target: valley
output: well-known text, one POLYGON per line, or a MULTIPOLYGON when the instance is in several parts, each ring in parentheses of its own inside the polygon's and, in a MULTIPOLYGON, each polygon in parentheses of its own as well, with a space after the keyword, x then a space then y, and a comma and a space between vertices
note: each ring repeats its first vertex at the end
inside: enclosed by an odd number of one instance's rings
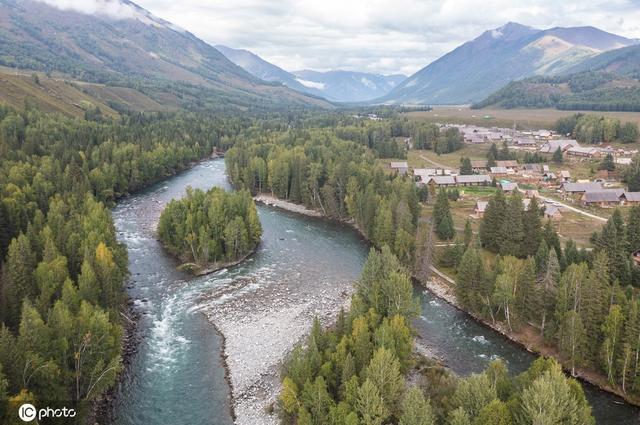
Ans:
POLYGON ((374 7, 357 2, 253 1, 0 0, 0 425, 23 423, 101 425, 607 425, 640 423, 640 53, 639 10, 628 2, 584 5, 572 0, 552 6, 543 2, 483 5, 482 14, 459 2, 380 1, 374 7), (76 416, 52 418, 59 407, 76 416))

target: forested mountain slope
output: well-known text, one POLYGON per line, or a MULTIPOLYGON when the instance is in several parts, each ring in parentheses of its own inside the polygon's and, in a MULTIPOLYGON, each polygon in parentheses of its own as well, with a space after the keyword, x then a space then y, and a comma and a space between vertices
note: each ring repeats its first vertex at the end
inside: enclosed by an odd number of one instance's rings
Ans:
POLYGON ((577 64, 602 52, 635 44, 636 41, 605 32, 592 27, 556 28, 541 30, 514 23, 509 23, 501 27, 487 31, 475 39, 464 44, 414 74, 378 101, 388 103, 441 104, 461 104, 477 102, 489 95, 512 81, 536 75, 557 75, 577 64))
MULTIPOLYGON (((230 61, 216 49, 185 30, 154 16, 149 12, 126 0, 114 0, 104 3, 104 8, 87 13, 69 7, 64 10, 39 1, 29 0, 0 0, 0 65, 17 68, 61 73, 74 79, 104 84, 133 87, 151 92, 160 88, 160 92, 186 98, 182 102, 193 107, 210 99, 240 106, 292 104, 327 106, 326 102, 312 98, 278 85, 272 85, 253 76, 230 61)), ((162 101, 162 95, 155 95, 156 99, 162 101)))
POLYGON ((619 111, 640 111, 640 45, 632 46, 605 52, 568 69, 563 75, 548 77, 534 77, 518 81, 514 81, 477 104, 476 107, 495 106, 508 108, 517 107, 556 107, 560 109, 604 110, 619 111))

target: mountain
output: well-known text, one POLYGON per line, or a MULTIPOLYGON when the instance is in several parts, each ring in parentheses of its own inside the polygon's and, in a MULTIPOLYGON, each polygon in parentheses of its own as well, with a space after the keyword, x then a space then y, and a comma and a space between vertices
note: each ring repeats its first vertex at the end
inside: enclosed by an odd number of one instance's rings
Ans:
POLYGON ((517 107, 554 107, 562 109, 600 110, 623 111, 640 111, 640 44, 604 52, 575 66, 570 68, 560 75, 545 77, 532 77, 510 83, 474 106, 475 108, 490 107, 512 108, 517 107))
POLYGON ((217 45, 214 47, 231 61, 253 75, 265 81, 282 83, 288 87, 303 92, 308 92, 320 95, 322 94, 303 85, 297 80, 296 76, 273 64, 263 59, 257 55, 247 50, 241 49, 236 49, 221 45, 217 45))
POLYGON ((628 39, 591 27, 559 28, 541 30, 515 23, 509 23, 501 27, 487 31, 475 39, 458 47, 414 74, 378 101, 385 103, 447 104, 464 104, 477 102, 513 81, 536 75, 557 75, 578 64, 607 50, 615 49, 636 44, 637 40, 628 39))
POLYGON ((304 70, 291 73, 263 59, 257 55, 247 50, 230 48, 226 46, 219 45, 214 46, 231 61, 256 77, 266 81, 277 82, 295 90, 323 97, 330 100, 340 102, 359 102, 374 99, 386 94, 407 77, 403 75, 386 75, 347 71, 333 71, 323 72, 308 70, 304 70))
POLYGON ((359 102, 366 101, 377 98, 386 94, 390 91, 407 77, 403 75, 388 75, 338 70, 334 71, 322 72, 307 70, 301 70, 293 73, 297 78, 299 82, 309 89, 314 89, 325 97, 330 100, 341 102, 359 102))
POLYGON ((606 71, 621 76, 633 76, 640 79, 640 44, 630 46, 605 52, 582 62, 567 70, 568 74, 590 71, 606 71))
POLYGON ((632 78, 619 76, 615 74, 603 71, 587 71, 574 74, 546 77, 538 76, 512 82, 480 102, 473 105, 474 108, 492 107, 505 108, 545 108, 554 107, 559 109, 576 110, 625 111, 640 111, 640 80, 632 78))
POLYGON ((65 10, 53 6, 55 0, 0 0, 0 65, 16 68, 43 71, 82 81, 139 88, 152 94, 162 103, 162 96, 179 97, 186 106, 234 104, 241 107, 247 107, 291 104, 328 106, 327 102, 260 80, 232 62, 216 49, 188 32, 156 16, 128 0, 102 0, 98 2, 57 2, 65 6, 65 10))

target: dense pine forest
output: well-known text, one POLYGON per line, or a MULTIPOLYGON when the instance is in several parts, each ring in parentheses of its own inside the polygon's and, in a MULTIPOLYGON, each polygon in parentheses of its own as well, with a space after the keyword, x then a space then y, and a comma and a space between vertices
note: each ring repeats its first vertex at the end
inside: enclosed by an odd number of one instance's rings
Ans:
MULTIPOLYGON (((530 328, 555 349, 563 364, 573 370, 591 368, 632 397, 640 392, 638 357, 640 353, 640 305, 635 290, 640 276, 628 253, 638 248, 640 208, 634 208, 626 218, 617 211, 601 231, 593 235, 594 252, 579 251, 571 241, 563 246, 551 223, 543 224, 535 200, 525 212, 517 195, 507 199, 499 192, 490 202, 478 236, 465 228, 464 241, 457 239, 448 205, 451 195, 444 191, 435 196, 417 188, 411 178, 383 169, 378 159, 404 156, 403 139, 409 137, 423 148, 456 150, 460 134, 404 120, 388 109, 377 111, 382 121, 336 113, 275 114, 249 118, 188 113, 123 114, 117 121, 94 113, 80 119, 0 108, 0 253, 3 257, 1 278, 0 394, 16 402, 46 400, 86 401, 96 399, 115 382, 120 371, 124 294, 123 285, 128 276, 126 248, 118 242, 108 207, 121 197, 175 173, 216 150, 226 150, 227 173, 238 193, 189 191, 185 200, 170 202, 159 224, 159 234, 168 250, 185 261, 200 265, 239 259, 259 242, 261 231, 251 193, 265 192, 312 208, 331 218, 352 223, 381 251, 373 251, 364 270, 350 312, 343 314, 336 327, 323 331, 316 322, 306 348, 298 348, 288 363, 281 401, 286 420, 320 424, 315 418, 340 417, 339 423, 475 423, 476 419, 496 416, 507 423, 529 423, 535 411, 556 416, 568 412, 582 424, 593 421, 578 383, 564 378, 553 360, 539 360, 522 377, 507 377, 504 365, 494 363, 486 373, 458 380, 444 371, 438 381, 416 390, 405 380, 423 360, 413 359, 411 319, 418 313, 409 275, 424 275, 433 258, 433 234, 456 243, 444 252, 457 272, 457 297, 467 310, 515 331, 530 328), (421 217, 421 201, 435 202, 432 224, 421 217), (562 407, 545 405, 543 394, 557 390, 562 407), (496 256, 489 262, 482 250, 496 256)), ((591 122, 576 115, 572 131, 591 122)))
POLYGON ((519 108, 549 108, 554 107, 561 110, 623 111, 640 111, 640 89, 636 75, 623 76, 603 71, 588 71, 568 75, 556 76, 537 76, 511 82, 485 99, 472 106, 477 109, 488 107, 519 108))
POLYGON ((341 313, 335 326, 324 331, 316 319, 306 343, 296 348, 285 365, 283 384, 279 399, 284 423, 309 424, 425 425, 446 424, 454 425, 519 424, 594 424, 591 409, 578 382, 565 377, 555 360, 538 358, 525 373, 513 378, 509 376, 504 363, 495 361, 482 373, 459 379, 437 365, 426 363, 412 355, 414 342, 410 321, 417 316, 419 308, 418 300, 414 298, 410 275, 386 246, 380 251, 372 250, 365 265, 348 313, 341 313))
POLYGON ((214 188, 206 192, 189 188, 185 197, 179 200, 173 200, 165 208, 160 217, 158 228, 159 238, 167 250, 185 263, 192 263, 195 267, 194 271, 201 269, 213 270, 225 264, 239 260, 254 250, 260 240, 262 231, 255 204, 249 192, 245 191, 228 193, 219 188, 214 188))
POLYGON ((277 197, 306 205, 321 212, 328 217, 346 221, 353 220, 362 233, 378 246, 389 245, 404 264, 412 264, 417 219, 420 210, 418 192, 411 179, 389 175, 377 164, 374 152, 362 145, 340 138, 341 129, 321 129, 293 130, 264 136, 255 142, 238 143, 226 153, 225 158, 230 179, 237 188, 244 188, 255 192, 271 192, 277 197))
POLYGON ((593 251, 578 250, 574 242, 568 241, 563 247, 551 221, 542 226, 538 204, 533 199, 526 212, 518 193, 507 198, 498 190, 489 203, 480 227, 479 238, 467 237, 461 248, 446 250, 447 261, 457 267, 456 297, 465 309, 495 323, 501 322, 509 331, 526 333, 529 328, 543 342, 554 348, 555 353, 574 374, 578 368, 598 371, 610 385, 616 387, 629 396, 636 397, 640 394, 640 300, 636 289, 640 281, 640 271, 631 257, 631 253, 640 248, 640 207, 633 207, 625 218, 617 209, 601 230, 592 236, 593 251), (483 250, 495 254, 495 260, 489 262, 483 250))
POLYGON ((57 115, 47 115, 34 110, 17 111, 9 108, 0 108, 0 254, 2 269, 0 276, 0 397, 18 403, 37 400, 76 402, 97 399, 105 389, 112 385, 121 369, 122 308, 125 297, 123 284, 128 275, 126 248, 116 240, 115 229, 108 208, 116 199, 184 169, 193 161, 208 156, 215 148, 223 149, 229 146, 233 137, 250 125, 251 120, 189 114, 131 114, 114 121, 95 116, 90 119, 72 119, 57 115))
MULTIPOLYGON (((379 214, 378 240, 392 242, 407 263, 412 260, 413 235, 417 212, 417 194, 413 185, 401 179, 391 180, 375 166, 375 156, 398 156, 403 154, 394 138, 409 134, 414 129, 390 110, 376 110, 385 121, 370 121, 335 113, 302 112, 213 115, 193 113, 122 113, 118 119, 103 117, 99 110, 90 111, 83 119, 43 113, 28 107, 22 111, 0 106, 0 256, 2 260, 0 302, 0 394, 16 403, 41 400, 80 401, 96 399, 114 383, 120 371, 124 292, 123 285, 128 276, 126 248, 116 240, 115 229, 108 209, 116 200, 175 173, 218 150, 225 150, 237 143, 256 138, 264 142, 263 151, 276 136, 307 150, 319 163, 314 164, 317 174, 316 186, 303 185, 279 186, 276 175, 256 174, 255 189, 268 182, 295 201, 324 206, 329 216, 347 218, 356 213, 362 228, 371 233, 378 200, 386 199, 384 214, 379 214), (374 182, 383 181, 384 192, 373 191, 374 182), (329 179, 327 166, 338 171, 329 179), (330 130, 333 126, 340 139, 330 130)), ((250 212, 242 227, 225 229, 229 240, 233 229, 238 237, 236 246, 210 244, 194 245, 196 260, 236 257, 256 240, 260 230, 250 212)), ((238 182, 238 168, 231 167, 230 175, 238 182)), ((238 203, 246 205, 247 194, 238 196, 238 203)), ((282 147, 280 160, 291 160, 282 147)), ((241 150, 230 150, 230 162, 241 150)), ((261 166, 256 158, 251 166, 261 166)))

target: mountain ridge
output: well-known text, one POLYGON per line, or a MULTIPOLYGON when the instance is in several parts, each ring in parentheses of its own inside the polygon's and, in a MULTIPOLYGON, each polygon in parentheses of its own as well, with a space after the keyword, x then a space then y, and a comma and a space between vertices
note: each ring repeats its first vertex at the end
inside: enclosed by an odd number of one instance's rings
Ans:
POLYGON ((360 102, 374 99, 386 93, 407 77, 399 74, 385 75, 354 71, 338 70, 326 71, 302 70, 289 72, 265 60, 258 55, 248 50, 233 48, 221 45, 214 46, 223 53, 227 58, 253 75, 264 80, 283 84, 288 87, 301 92, 323 97, 335 102, 360 102))
POLYGON ((612 49, 625 44, 630 45, 637 43, 637 41, 606 32, 593 27, 558 27, 542 30, 512 22, 500 27, 485 31, 474 39, 466 42, 436 60, 415 73, 388 94, 376 100, 380 103, 453 104, 474 103, 503 87, 511 81, 537 75, 552 75, 561 73, 572 66, 598 54, 604 49, 612 49))
POLYGON ((165 90, 186 98, 185 103, 197 108, 199 103, 218 104, 236 104, 244 108, 288 104, 331 107, 328 102, 259 79, 233 63, 212 46, 190 33, 154 15, 129 0, 110 0, 104 3, 113 6, 105 12, 86 13, 76 10, 63 10, 42 1, 26 0, 0 0, 0 65, 21 69, 60 73, 81 81, 128 86, 163 86, 165 90), (120 14, 114 17, 108 13, 115 10, 120 14))

